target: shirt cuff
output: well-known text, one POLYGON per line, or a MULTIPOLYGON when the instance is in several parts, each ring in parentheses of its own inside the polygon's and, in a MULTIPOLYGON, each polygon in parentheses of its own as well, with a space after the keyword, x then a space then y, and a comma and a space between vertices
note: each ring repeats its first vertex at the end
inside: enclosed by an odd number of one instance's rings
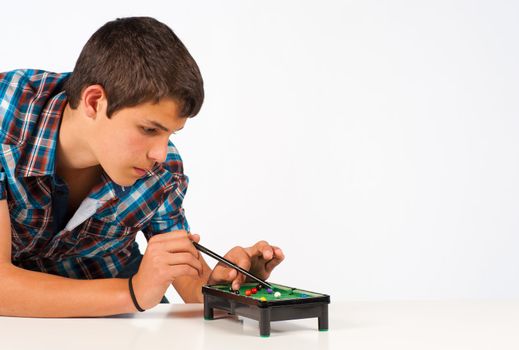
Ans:
POLYGON ((6 187, 5 180, 6 182, 5 175, 5 174, 0 172, 0 200, 6 199, 7 197, 6 187))

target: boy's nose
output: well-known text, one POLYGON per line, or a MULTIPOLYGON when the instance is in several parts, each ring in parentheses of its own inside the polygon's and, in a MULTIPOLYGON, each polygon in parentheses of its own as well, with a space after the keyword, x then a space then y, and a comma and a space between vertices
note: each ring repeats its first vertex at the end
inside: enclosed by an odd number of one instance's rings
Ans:
POLYGON ((168 147, 167 148, 167 142, 166 145, 162 145, 162 144, 154 146, 148 153, 148 158, 149 158, 155 161, 155 162, 162 163, 166 160, 167 155, 167 151, 168 147))

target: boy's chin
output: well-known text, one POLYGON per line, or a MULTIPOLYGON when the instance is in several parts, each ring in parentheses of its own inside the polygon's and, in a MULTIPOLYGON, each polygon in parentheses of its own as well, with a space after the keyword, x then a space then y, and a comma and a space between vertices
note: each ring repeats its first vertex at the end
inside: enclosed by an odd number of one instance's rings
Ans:
POLYGON ((118 185, 124 187, 129 187, 134 185, 136 181, 137 180, 132 180, 134 181, 113 181, 118 185))
POLYGON ((122 186, 126 187, 134 185, 137 180, 137 177, 123 176, 119 175, 115 176, 112 176, 108 174, 108 175, 113 182, 120 186, 122 186))

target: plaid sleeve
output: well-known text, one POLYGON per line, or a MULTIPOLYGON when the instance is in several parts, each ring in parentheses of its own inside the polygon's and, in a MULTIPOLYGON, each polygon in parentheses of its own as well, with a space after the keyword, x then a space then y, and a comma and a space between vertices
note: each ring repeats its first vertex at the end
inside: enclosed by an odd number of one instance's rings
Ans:
POLYGON ((174 174, 174 182, 175 182, 168 193, 167 193, 163 203, 159 208, 151 220, 149 224, 143 231, 147 239, 148 239, 157 234, 164 233, 176 230, 185 230, 189 232, 190 228, 186 218, 182 204, 188 185, 188 177, 183 174, 174 174))
POLYGON ((13 95, 13 85, 11 82, 14 72, 0 72, 0 149, 2 149, 2 153, 0 153, 0 200, 6 199, 7 195, 6 190, 6 175, 3 169, 2 161, 4 149, 3 150, 3 145, 6 140, 9 136, 4 129, 8 130, 8 124, 13 117, 9 118, 10 107, 10 101, 13 95))
POLYGON ((6 176, 3 170, 3 168, 1 162, 0 163, 0 200, 6 199, 7 198, 6 187, 6 176))

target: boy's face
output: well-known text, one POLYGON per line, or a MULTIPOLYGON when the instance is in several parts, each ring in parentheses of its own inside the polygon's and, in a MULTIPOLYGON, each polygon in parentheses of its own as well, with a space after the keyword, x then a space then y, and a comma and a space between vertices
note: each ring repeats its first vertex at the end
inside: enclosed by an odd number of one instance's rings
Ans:
POLYGON ((171 134, 183 128, 188 118, 179 117, 180 106, 172 99, 164 99, 157 103, 144 103, 134 107, 124 108, 114 113, 110 119, 106 115, 106 108, 99 109, 98 116, 94 123, 94 132, 91 138, 91 148, 103 169, 113 181, 122 186, 131 186, 157 163, 165 162, 167 154, 168 141, 171 134))

